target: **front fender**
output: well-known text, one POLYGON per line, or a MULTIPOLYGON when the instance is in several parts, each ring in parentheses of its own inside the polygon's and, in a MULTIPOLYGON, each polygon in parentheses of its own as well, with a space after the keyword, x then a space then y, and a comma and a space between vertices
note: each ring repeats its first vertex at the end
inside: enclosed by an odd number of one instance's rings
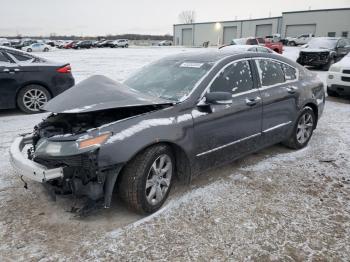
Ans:
POLYGON ((99 165, 102 167, 125 163, 132 159, 137 154, 147 147, 153 144, 163 142, 168 142, 176 145, 182 148, 188 157, 192 154, 193 119, 189 110, 177 113, 171 108, 170 108, 122 121, 101 128, 100 132, 112 131, 112 136, 100 147, 99 158, 98 157, 99 165))

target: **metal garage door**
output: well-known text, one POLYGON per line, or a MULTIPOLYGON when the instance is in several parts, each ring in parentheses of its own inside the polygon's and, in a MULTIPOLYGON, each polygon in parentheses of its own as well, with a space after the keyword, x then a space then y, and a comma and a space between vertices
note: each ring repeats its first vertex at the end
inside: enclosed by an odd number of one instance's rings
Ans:
POLYGON ((303 25, 287 25, 286 28, 286 32, 285 36, 288 37, 295 37, 304 34, 315 34, 316 30, 316 24, 305 24, 303 25))
POLYGON ((192 46, 193 43, 192 38, 192 29, 182 29, 182 45, 187 46, 192 46))
POLYGON ((224 27, 223 30, 223 44, 230 44, 232 39, 237 38, 237 27, 235 26, 231 26, 233 27, 224 27))
POLYGON ((264 37, 272 35, 272 24, 265 24, 261 25, 256 25, 256 37, 264 37))

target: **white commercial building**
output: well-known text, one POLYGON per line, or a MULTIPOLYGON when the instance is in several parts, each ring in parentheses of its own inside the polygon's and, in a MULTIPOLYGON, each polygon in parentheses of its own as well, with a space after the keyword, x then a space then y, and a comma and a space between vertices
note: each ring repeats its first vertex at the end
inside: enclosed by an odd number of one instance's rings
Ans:
POLYGON ((287 12, 283 12, 281 17, 275 17, 256 19, 228 21, 210 22, 187 24, 174 24, 174 44, 188 46, 202 46, 204 42, 209 42, 210 45, 215 45, 228 44, 233 38, 254 37, 263 37, 277 33, 281 34, 282 37, 294 37, 303 34, 313 34, 316 36, 326 36, 349 37, 350 25, 350 8, 343 8, 339 9, 329 9, 287 12))

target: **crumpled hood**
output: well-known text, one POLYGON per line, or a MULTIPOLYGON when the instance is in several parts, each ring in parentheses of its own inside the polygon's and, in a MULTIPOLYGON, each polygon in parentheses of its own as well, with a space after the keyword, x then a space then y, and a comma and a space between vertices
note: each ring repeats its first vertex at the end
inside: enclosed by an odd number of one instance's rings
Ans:
POLYGON ((312 52, 317 53, 324 52, 328 52, 333 51, 329 49, 317 48, 304 48, 300 50, 302 51, 300 52, 310 52, 310 53, 312 52))
POLYGON ((101 75, 95 75, 79 83, 51 100, 44 106, 44 110, 56 113, 83 113, 116 108, 140 106, 160 104, 172 104, 170 101, 144 94, 131 89, 127 86, 101 75))

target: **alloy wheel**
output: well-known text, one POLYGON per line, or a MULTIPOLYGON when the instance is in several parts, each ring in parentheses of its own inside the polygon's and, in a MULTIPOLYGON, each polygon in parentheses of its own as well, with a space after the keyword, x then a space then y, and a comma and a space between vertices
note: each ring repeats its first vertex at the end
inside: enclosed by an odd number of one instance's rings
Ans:
POLYGON ((42 91, 38 89, 29 89, 28 91, 24 93, 23 98, 23 103, 26 108, 31 111, 37 112, 40 111, 45 104, 48 100, 47 95, 42 91))
POLYGON ((145 192, 147 201, 150 205, 155 205, 161 202, 165 197, 170 185, 172 176, 173 166, 171 158, 167 154, 163 154, 158 157, 153 163, 148 173, 146 184, 145 192))
POLYGON ((300 144, 304 144, 310 137, 311 136, 314 124, 313 116, 309 113, 304 113, 300 118, 298 122, 297 131, 297 135, 296 133, 297 140, 300 144))

